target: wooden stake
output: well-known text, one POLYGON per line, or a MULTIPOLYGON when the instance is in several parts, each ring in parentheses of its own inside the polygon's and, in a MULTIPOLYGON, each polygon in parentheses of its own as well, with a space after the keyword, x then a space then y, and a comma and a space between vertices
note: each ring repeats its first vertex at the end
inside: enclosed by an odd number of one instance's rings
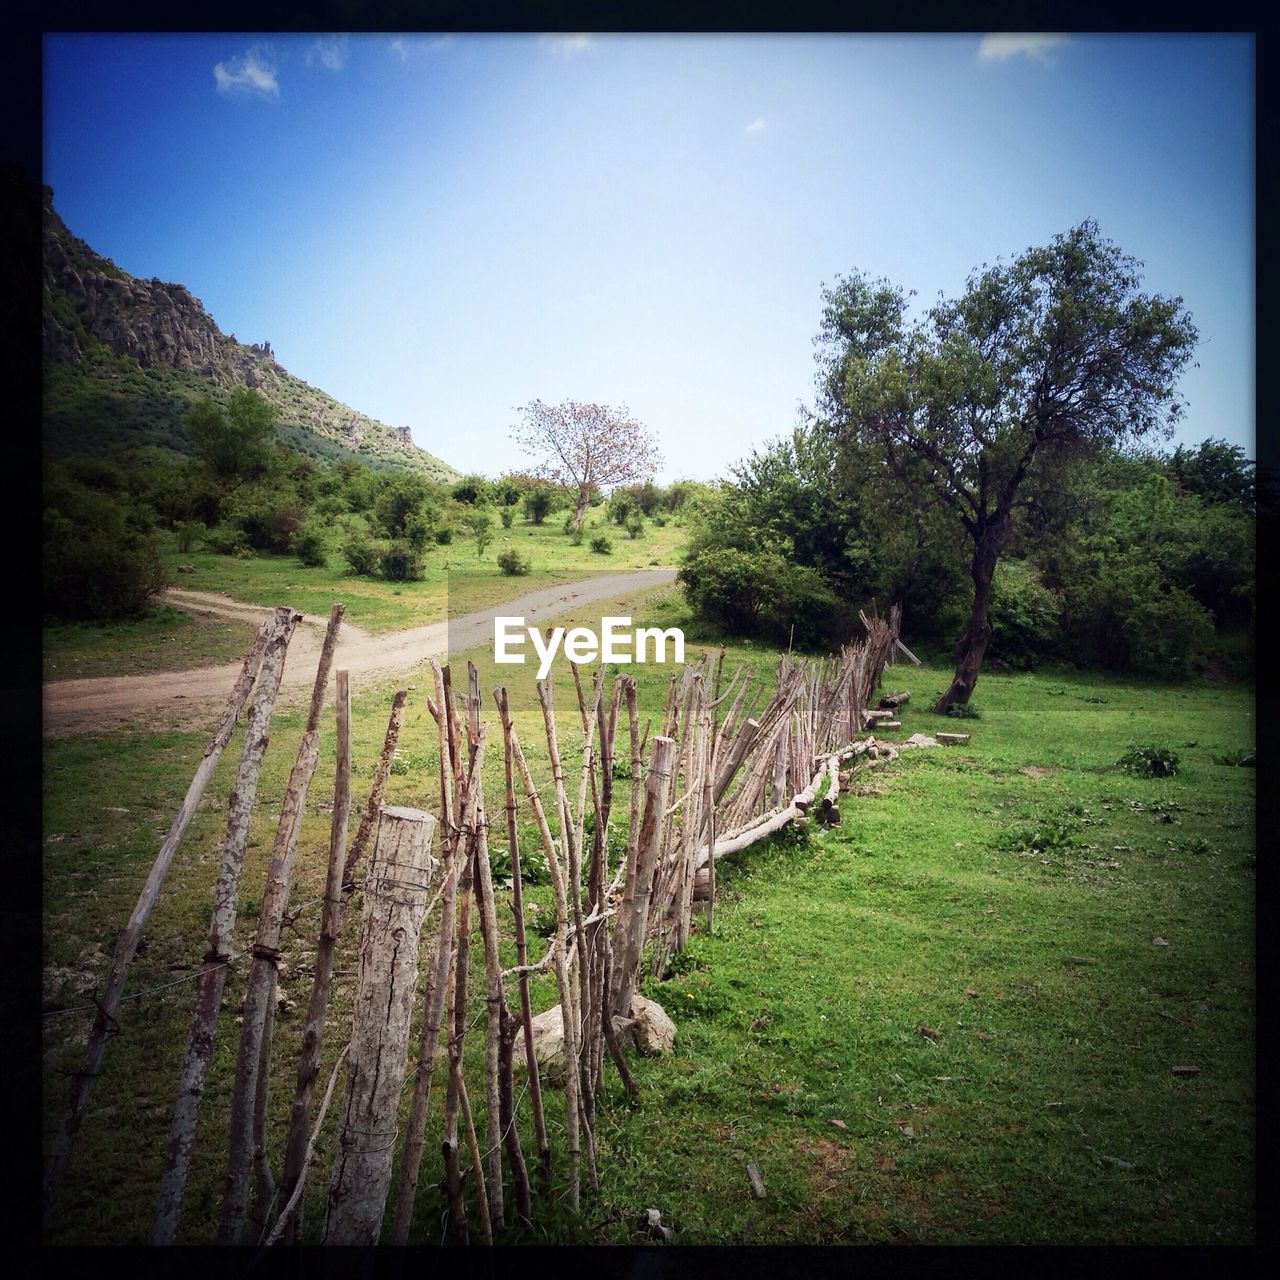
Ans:
POLYGON ((243 1004, 243 1019, 230 1108, 228 1161, 225 1177, 218 1243, 239 1244, 244 1230, 248 1183, 255 1140, 265 1153, 265 1133, 256 1132, 255 1110, 265 1123, 265 1105, 257 1106, 258 1074, 264 1055, 269 1058, 283 922, 291 887, 301 822, 309 787, 319 760, 319 721, 344 607, 340 602, 332 606, 315 678, 308 717, 285 794, 267 875, 243 1004))
POLYGON ((351 804, 350 783, 350 692, 348 671, 339 669, 336 673, 337 754, 327 874, 311 993, 309 999, 287 1141, 281 1193, 293 1208, 286 1210, 284 1230, 289 1240, 297 1242, 301 1234, 300 1196, 293 1195, 303 1173, 309 1148, 306 1137, 310 1097, 318 1074, 337 940, 341 929, 345 900, 341 892, 346 839, 351 804))
POLYGON ((240 883, 250 821, 263 758, 268 742, 268 727, 283 672, 287 647, 300 616, 287 607, 278 607, 271 623, 258 680, 248 712, 241 758, 230 800, 217 883, 215 887, 208 948, 197 984, 195 1008, 174 1109, 151 1242, 158 1245, 172 1244, 176 1235, 194 1138, 198 1111, 213 1046, 214 1031, 231 956, 240 883))
POLYGON ((355 870, 372 833, 397 744, 407 697, 407 690, 399 690, 394 695, 383 746, 376 768, 369 796, 355 837, 345 857, 342 879, 344 890, 348 892, 355 888, 354 880, 355 870))

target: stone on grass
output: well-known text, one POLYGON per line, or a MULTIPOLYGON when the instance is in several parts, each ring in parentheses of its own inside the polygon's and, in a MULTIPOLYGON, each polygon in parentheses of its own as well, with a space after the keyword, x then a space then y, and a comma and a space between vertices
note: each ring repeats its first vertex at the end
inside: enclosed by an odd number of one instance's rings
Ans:
POLYGON ((638 995, 633 998, 630 1011, 635 1021, 634 1027, 635 1043, 640 1052, 649 1056, 662 1056, 673 1052, 676 1038, 676 1026, 659 1004, 638 995))

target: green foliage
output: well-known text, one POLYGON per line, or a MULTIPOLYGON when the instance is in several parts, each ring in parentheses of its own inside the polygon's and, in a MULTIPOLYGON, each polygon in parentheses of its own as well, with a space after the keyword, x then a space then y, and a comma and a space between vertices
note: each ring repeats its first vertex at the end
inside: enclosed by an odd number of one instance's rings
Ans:
POLYGON ((554 509, 554 493, 548 485, 539 485, 525 494, 523 501, 525 516, 535 525, 541 525, 547 516, 554 509))
POLYGON ((435 540, 438 545, 451 545, 453 538, 453 530, 452 526, 446 524, 439 527, 435 530, 434 536, 435 540))
POLYGON ((509 506, 502 506, 499 512, 500 520, 503 528, 508 530, 511 529, 514 523, 515 515, 513 507, 509 506))
POLYGON ((591 538, 590 545, 592 552, 599 554, 612 554, 612 541, 607 535, 601 534, 591 538))
POLYGON ((847 606, 835 596, 818 570, 793 562, 775 549, 747 551, 733 547, 703 548, 686 556, 679 575, 694 611, 726 632, 737 635, 767 637, 781 644, 793 643, 802 648, 814 647, 849 623, 847 606))
POLYGON ((390 581, 402 582, 420 580, 423 575, 423 562, 421 553, 405 540, 397 539, 378 555, 378 563, 382 576, 390 581))
POLYGON ((1215 764, 1252 768, 1256 768, 1256 750, 1239 748, 1227 753, 1215 755, 1213 759, 1215 764))
POLYGON ((1067 815, 1045 815, 1032 824, 1013 828, 998 839, 996 845, 1016 852, 1039 853, 1054 852, 1077 844, 1078 824, 1067 815))
POLYGON ((327 562, 327 542, 322 526, 309 521, 299 529, 293 541, 293 550, 305 567, 323 567, 327 562))
POLYGON ((1136 776, 1151 777, 1171 777, 1178 773, 1179 757, 1171 748, 1150 744, 1131 744, 1124 754, 1116 761, 1117 767, 1136 776))
POLYGON ((451 488, 451 496, 455 501, 468 505, 474 506, 484 503, 490 499, 492 492, 491 484, 482 476, 473 474, 464 477, 451 488))
POLYGON ((625 526, 629 538, 634 540, 643 536, 645 525, 644 519, 638 510, 632 512, 627 518, 625 526))
POLYGON ((217 524, 204 532, 202 539, 202 544, 206 550, 225 555, 233 555, 249 550, 249 544, 243 529, 236 523, 217 524))
POLYGON ((370 576, 378 571, 381 551, 377 544, 362 532, 353 532, 343 542, 340 549, 342 556, 353 573, 363 576, 370 576))
POLYGON ((1033 668, 1039 661, 1059 657, 1063 606, 1061 596, 1043 587, 1033 567, 1023 562, 1007 560, 999 564, 994 578, 992 598, 988 616, 993 630, 987 657, 1001 660, 1015 669, 1033 668))
POLYGON ((531 561, 527 558, 523 557, 513 548, 508 548, 500 552, 497 557, 497 563, 501 572, 505 575, 512 576, 522 576, 528 574, 531 569, 531 561))
POLYGON ((968 720, 978 720, 982 718, 981 712, 977 705, 970 702, 954 703, 947 708, 946 715, 950 718, 968 720))
POLYGON ((149 509, 131 505, 125 494, 95 489, 77 480, 55 474, 46 481, 43 523, 43 608, 52 617, 98 621, 140 617, 168 584, 168 576, 161 562, 153 528, 154 515, 149 509))
POLYGON ((198 456, 222 482, 251 480, 263 475, 270 467, 273 455, 271 450, 277 413, 276 409, 257 392, 242 386, 232 393, 224 406, 205 395, 192 405, 186 420, 187 433, 198 456))
POLYGON ((429 494, 428 483, 420 476, 401 474, 387 479, 381 484, 374 506, 376 523, 384 536, 394 539, 408 537, 408 525, 425 510, 429 494))
POLYGON ((475 543, 477 556, 483 556, 485 550, 492 540, 493 535, 492 526, 492 517, 485 513, 474 513, 464 518, 462 523, 471 535, 475 543))
POLYGON ((1183 489, 1196 495, 1207 504, 1232 504, 1248 512, 1255 507, 1256 465, 1246 457, 1243 447, 1212 438, 1202 442, 1194 449, 1184 445, 1178 445, 1167 464, 1170 477, 1183 489))

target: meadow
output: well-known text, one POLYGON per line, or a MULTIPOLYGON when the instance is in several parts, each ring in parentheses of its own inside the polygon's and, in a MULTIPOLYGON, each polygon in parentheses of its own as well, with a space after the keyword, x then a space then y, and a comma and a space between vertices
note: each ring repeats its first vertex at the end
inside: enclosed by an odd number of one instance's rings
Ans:
MULTIPOLYGON (((1064 670, 983 674, 974 701, 981 718, 948 725, 926 709, 951 672, 943 662, 889 668, 884 682, 913 692, 896 737, 943 727, 971 732, 968 744, 920 751, 854 772, 837 829, 783 834, 721 863, 714 935, 699 931, 668 973, 643 987, 678 1023, 676 1055, 632 1062, 643 1096, 633 1108, 608 1064, 598 1129, 601 1181, 575 1219, 556 1195, 540 1202, 532 1228, 506 1230, 506 1241, 637 1242, 639 1215, 656 1206, 680 1243, 1248 1243, 1254 1239, 1254 770, 1229 762, 1255 741, 1251 686, 1150 683, 1064 670), (1180 759, 1173 777, 1135 777, 1115 764, 1133 742, 1169 747, 1180 759), (746 1164, 758 1166, 767 1195, 754 1197, 746 1164)), ((203 732, 49 738, 45 745, 45 1128, 56 1126, 92 990, 206 740, 203 732)), ((190 1012, 191 984, 182 982, 123 1005, 48 1241, 134 1242, 146 1240, 190 1012)), ((192 976, 200 959, 236 747, 233 740, 174 866, 126 989, 135 992, 192 976)), ((287 942, 271 1101, 273 1142, 282 1142, 318 918, 333 780, 333 729, 330 715, 299 845, 292 905, 301 909, 287 942)), ((242 975, 233 969, 217 1037, 180 1239, 210 1240, 215 1229, 242 975)), ((299 711, 274 722, 243 885, 238 939, 252 936, 273 827, 303 721, 299 711)), ((435 736, 421 672, 411 693, 387 800, 436 808, 435 736)), ((353 689, 353 791, 360 806, 380 747, 392 686, 353 689)), ((347 1038, 355 932, 350 915, 341 945, 321 1079, 347 1038)), ((611 611, 693 630, 680 595, 668 589, 593 606, 583 624, 611 611)), ((528 669, 501 668, 531 760, 546 776, 528 669)), ((444 1204, 429 1163, 420 1184, 415 1239, 437 1241, 444 1204)), ((332 1145, 332 1112, 305 1203, 309 1235, 319 1227, 332 1145)), ((668 671, 637 667, 642 717, 660 714, 668 671)), ((729 643, 725 669, 746 661, 767 676, 777 654, 761 645, 729 643)), ((475 660, 489 708, 498 670, 481 650, 453 657, 455 672, 475 660)), ((534 882, 525 901, 531 931, 548 927, 549 887, 534 882)), ((559 1091, 546 1091, 552 1150, 564 1151, 559 1091)), ((562 664, 555 675, 557 703, 572 722, 573 684, 562 664)), ((221 587, 245 598, 273 602, 270 582, 221 587)), ((556 1002, 553 980, 538 976, 534 1011, 556 1002)), ((388 589, 368 619, 405 604, 388 589)), ((491 754, 485 776, 500 787, 501 752, 491 754)), ((522 807, 523 850, 533 847, 528 809, 522 807)), ((319 613, 337 596, 292 604, 319 613)), ((478 1028, 469 1037, 469 1058, 484 1053, 478 1028)), ((518 1116, 529 1141, 527 1097, 518 1116)))

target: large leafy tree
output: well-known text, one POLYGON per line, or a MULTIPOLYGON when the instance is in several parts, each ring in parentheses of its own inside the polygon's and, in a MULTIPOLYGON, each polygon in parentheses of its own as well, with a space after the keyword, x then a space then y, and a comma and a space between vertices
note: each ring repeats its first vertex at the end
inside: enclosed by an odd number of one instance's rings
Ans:
POLYGON ((661 466, 661 457, 651 433, 633 417, 625 406, 615 410, 606 405, 581 403, 571 400, 553 406, 536 399, 519 410, 523 420, 511 430, 515 440, 524 450, 538 457, 537 474, 577 491, 571 528, 580 529, 594 488, 605 489, 646 480, 661 466))
POLYGON ((229 485, 258 478, 270 468, 277 411, 273 405, 251 388, 239 387, 221 405, 208 396, 195 400, 186 417, 187 432, 197 455, 220 482, 229 485))
POLYGON ((1057 457, 1169 433, 1183 406, 1175 395, 1176 378, 1191 356, 1198 334, 1182 301, 1140 292, 1139 264, 1101 236, 1095 222, 1088 221, 1007 263, 974 271, 959 299, 942 299, 917 320, 908 318, 907 294, 890 283, 855 273, 825 291, 819 346, 819 403, 822 420, 838 442, 875 450, 898 481, 928 491, 950 507, 968 537, 973 594, 967 625, 956 647, 954 679, 934 708, 940 712, 970 699, 991 634, 989 613, 995 569, 1011 531, 1023 484, 1032 469, 1057 457))

